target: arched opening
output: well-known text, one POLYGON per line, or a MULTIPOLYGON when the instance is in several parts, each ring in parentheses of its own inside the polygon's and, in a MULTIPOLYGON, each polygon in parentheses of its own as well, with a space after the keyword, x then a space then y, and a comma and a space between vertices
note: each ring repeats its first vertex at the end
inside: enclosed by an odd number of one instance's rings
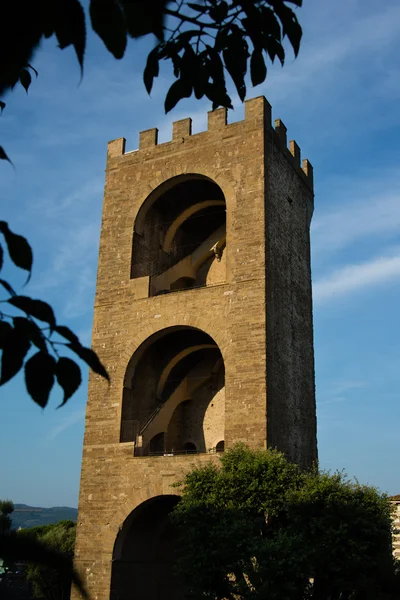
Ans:
POLYGON ((165 442, 164 440, 165 436, 164 432, 161 432, 157 434, 150 440, 149 445, 149 454, 153 455, 156 454, 163 454, 165 450, 165 442))
POLYGON ((196 445, 194 443, 190 441, 183 444, 183 450, 188 453, 196 453, 197 451, 196 445))
POLYGON ((143 503, 132 512, 124 523, 118 535, 114 546, 110 596, 110 600, 179 600, 184 597, 179 582, 174 575, 174 566, 176 542, 176 533, 175 528, 169 517, 171 512, 179 500, 179 496, 171 495, 166 495, 153 498, 143 503))
POLYGON ((223 452, 224 450, 224 440, 222 440, 218 442, 216 446, 216 452, 223 452))
POLYGON ((189 289, 195 287, 196 281, 196 279, 191 277, 180 277, 175 281, 170 284, 170 291, 189 289))
POLYGON ((149 296, 201 286, 212 285, 225 281, 226 271, 224 250, 226 239, 226 208, 224 195, 220 187, 209 178, 198 174, 188 174, 172 178, 153 191, 140 208, 134 227, 131 269, 131 279, 149 277, 149 296), (209 263, 207 269, 201 268, 204 262, 209 263))
POLYGON ((225 421, 225 388, 224 365, 221 353, 215 341, 206 333, 192 327, 181 326, 168 328, 153 335, 140 346, 131 359, 126 372, 122 402, 122 414, 120 438, 121 442, 135 442, 135 456, 187 453, 188 449, 185 445, 190 442, 192 452, 206 452, 212 449, 215 438, 224 437, 225 421))

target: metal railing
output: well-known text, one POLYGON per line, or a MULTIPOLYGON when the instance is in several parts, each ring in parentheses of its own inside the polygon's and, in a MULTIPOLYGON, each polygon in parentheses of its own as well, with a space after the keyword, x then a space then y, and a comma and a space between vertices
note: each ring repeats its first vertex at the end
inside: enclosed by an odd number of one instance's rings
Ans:
POLYGON ((167 457, 175 456, 191 454, 209 454, 220 453, 224 450, 220 450, 215 447, 204 450, 191 449, 183 450, 169 450, 153 451, 149 450, 146 455, 141 456, 169 456, 167 457))

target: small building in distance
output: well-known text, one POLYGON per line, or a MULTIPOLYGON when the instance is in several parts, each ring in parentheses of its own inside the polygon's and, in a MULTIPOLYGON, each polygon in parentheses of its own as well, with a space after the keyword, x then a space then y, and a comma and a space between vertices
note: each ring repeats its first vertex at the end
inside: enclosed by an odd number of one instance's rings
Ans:
POLYGON ((395 495, 389 498, 390 502, 394 504, 396 508, 394 519, 394 524, 396 529, 393 538, 393 553, 395 557, 400 560, 400 494, 395 495))

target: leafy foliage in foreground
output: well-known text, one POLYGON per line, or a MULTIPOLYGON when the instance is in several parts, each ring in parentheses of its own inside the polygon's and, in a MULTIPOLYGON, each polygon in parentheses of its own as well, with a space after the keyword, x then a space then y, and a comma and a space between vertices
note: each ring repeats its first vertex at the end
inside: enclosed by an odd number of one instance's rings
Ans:
POLYGON ((84 598, 89 598, 77 572, 73 570, 71 556, 66 555, 53 547, 45 544, 41 539, 37 539, 22 535, 16 532, 11 532, 8 534, 0 535, 0 555, 6 562, 30 562, 40 566, 44 569, 50 569, 57 572, 59 578, 63 581, 72 581, 77 587, 84 598))
MULTIPOLYGON (((62 389, 64 394, 62 405, 66 403, 79 387, 82 381, 80 368, 76 362, 69 357, 60 355, 61 350, 67 349, 84 361, 96 373, 109 380, 107 372, 94 351, 81 345, 77 336, 66 326, 58 325, 52 307, 44 301, 17 294, 8 281, 0 277, 0 285, 7 296, 2 302, 4 308, 0 313, 0 349, 2 353, 0 375, 0 385, 5 384, 17 374, 20 370, 24 369, 26 388, 32 399, 43 409, 47 404, 52 389, 56 381, 62 389)), ((0 273, 3 267, 4 243, 7 248, 9 257, 15 266, 26 271, 29 279, 32 271, 33 256, 31 248, 25 238, 12 232, 6 222, 0 220, 0 229, 4 242, 0 244, 0 273)))
POLYGON ((84 598, 88 600, 88 595, 77 572, 73 569, 73 554, 75 539, 76 524, 72 521, 61 521, 54 525, 39 526, 17 532, 10 531, 11 521, 9 516, 13 511, 13 504, 10 500, 0 501, 0 522, 3 526, 0 532, 0 556, 7 566, 17 562, 29 563, 27 574, 38 597, 44 597, 49 600, 58 600, 62 597, 67 598, 72 581, 84 598))
POLYGON ((392 523, 390 502, 375 489, 350 481, 342 474, 304 473, 290 463, 277 451, 252 451, 240 444, 223 454, 220 466, 210 465, 192 471, 183 481, 182 500, 174 511, 173 518, 182 532, 178 547, 178 566, 192 598, 250 600, 361 600, 398 597, 396 593, 395 563, 392 554, 392 523))
MULTIPOLYGON (((144 76, 145 89, 150 93, 154 78, 158 77, 160 60, 172 63, 175 80, 170 88, 165 101, 165 108, 167 112, 181 99, 195 94, 196 98, 207 97, 214 106, 231 106, 231 99, 227 92, 225 78, 228 74, 235 86, 239 97, 243 100, 246 93, 245 76, 249 66, 252 85, 263 83, 267 75, 266 58, 273 62, 276 57, 283 66, 285 58, 283 39, 287 37, 296 56, 299 50, 302 31, 291 5, 302 6, 302 0, 199 0, 195 3, 184 0, 155 0, 146 3, 141 0, 90 0, 89 9, 91 27, 115 58, 120 59, 124 56, 128 39, 149 35, 155 36, 157 43, 148 56, 144 76)), ((0 26, 0 55, 8 60, 0 62, 0 96, 20 82, 27 92, 32 80, 32 73, 37 73, 30 63, 36 49, 44 38, 55 36, 61 50, 72 45, 83 73, 87 26, 85 12, 79 0, 34 0, 22 4, 8 0, 2 8, 2 18, 0 26)))
POLYGON ((74 554, 74 550, 76 530, 76 524, 72 521, 60 521, 59 523, 52 525, 41 526, 21 531, 18 535, 37 540, 47 548, 58 553, 62 553, 69 562, 69 566, 62 570, 62 572, 48 566, 35 563, 29 563, 27 570, 27 579, 31 582, 35 598, 43 598, 46 600, 56 600, 69 597, 72 578, 72 563, 74 554))

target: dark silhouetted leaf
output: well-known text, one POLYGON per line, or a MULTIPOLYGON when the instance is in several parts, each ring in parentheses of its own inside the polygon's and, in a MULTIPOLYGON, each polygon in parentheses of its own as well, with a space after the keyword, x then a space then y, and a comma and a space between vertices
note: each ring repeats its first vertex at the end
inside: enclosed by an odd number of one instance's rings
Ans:
POLYGON ((205 89, 205 94, 212 102, 212 108, 215 109, 219 106, 224 106, 232 109, 231 99, 227 93, 223 65, 220 55, 212 47, 207 46, 209 59, 207 63, 208 76, 212 78, 212 82, 207 82, 205 89))
POLYGON ((32 80, 31 75, 27 69, 23 69, 20 75, 20 81, 26 92, 27 93, 32 80))
POLYGON ((73 45, 82 71, 83 71, 83 63, 86 44, 86 35, 85 16, 83 8, 78 0, 57 0, 57 15, 55 27, 55 33, 61 49, 68 47, 69 45, 73 45))
POLYGON ((192 91, 192 85, 180 79, 173 83, 169 89, 165 99, 164 108, 165 106, 165 112, 167 113, 174 108, 179 101, 183 98, 190 98, 192 91))
POLYGON ((33 258, 33 256, 31 248, 25 237, 13 233, 9 228, 7 223, 3 221, 0 221, 0 231, 4 236, 7 246, 9 255, 13 263, 18 267, 31 273, 33 258))
POLYGON ((41 19, 42 1, 40 2, 1 2, 0 41, 0 97, 9 88, 18 81, 21 71, 30 61, 32 54, 39 42, 42 35, 40 24, 41 19))
POLYGON ((6 106, 6 103, 5 102, 0 100, 0 114, 1 114, 6 106))
POLYGON ((170 56, 173 65, 173 69, 174 77, 178 79, 181 71, 181 64, 182 60, 181 56, 177 53, 171 53, 170 56))
POLYGON ((183 89, 187 88, 186 89, 190 96, 192 92, 193 88, 193 81, 195 80, 198 69, 199 64, 198 59, 191 45, 187 42, 185 42, 184 45, 185 50, 181 58, 180 66, 180 70, 181 74, 180 77, 182 84, 183 89))
POLYGON ((3 339, 3 344, 1 364, 0 386, 7 382, 19 372, 23 365, 23 362, 28 351, 31 345, 27 337, 20 331, 11 328, 3 339))
POLYGON ((120 0, 124 9, 127 27, 130 36, 135 38, 152 33, 162 42, 164 38, 163 31, 163 26, 165 15, 164 9, 170 0, 153 0, 149 2, 138 0, 120 0))
POLYGON ((252 85, 255 86, 264 82, 267 74, 267 70, 262 52, 262 50, 254 49, 251 56, 250 65, 250 69, 252 85))
POLYGON ((10 159, 6 153, 3 147, 1 145, 0 147, 0 160, 5 160, 9 162, 13 165, 12 161, 10 159))
POLYGON ((25 380, 27 391, 36 403, 43 408, 47 405, 51 390, 54 384, 56 363, 55 359, 50 353, 39 351, 28 360, 25 365, 25 380))
POLYGON ((60 407, 64 405, 68 400, 76 391, 79 387, 82 381, 81 372, 80 367, 72 360, 66 357, 60 357, 57 363, 55 372, 58 384, 61 386, 64 392, 64 396, 63 401, 60 407))
POLYGON ((159 51, 158 45, 150 52, 147 58, 146 66, 144 71, 143 76, 145 87, 149 95, 151 92, 154 78, 159 76, 159 59, 158 55, 159 51))
POLYGON ((282 44, 272 37, 269 37, 265 45, 267 51, 271 61, 273 63, 275 58, 277 55, 283 67, 285 59, 285 52, 282 44))
POLYGON ((29 297, 17 295, 7 300, 8 303, 23 311, 29 315, 35 318, 48 323, 51 329, 54 329, 56 325, 55 317, 52 309, 50 305, 40 300, 33 299, 29 297))
POLYGON ((0 270, 2 269, 4 256, 4 252, 2 247, 0 243, 0 270))
POLYGON ((230 29, 228 26, 222 26, 224 27, 219 28, 216 35, 214 47, 213 51, 221 52, 227 45, 230 29))
POLYGON ((71 331, 68 327, 64 326, 57 326, 54 328, 56 332, 72 343, 75 343, 79 345, 80 343, 78 336, 71 331))
POLYGON ((90 16, 93 29, 103 41, 108 50, 113 54, 115 58, 119 59, 123 57, 125 52, 127 41, 127 36, 125 20, 119 3, 115 0, 91 0, 90 5, 90 16))
POLYGON ((223 1, 221 1, 217 3, 208 11, 210 16, 215 22, 220 23, 225 19, 228 14, 228 6, 227 2, 223 1))
POLYGON ((298 22, 296 17, 293 14, 293 20, 285 25, 283 29, 283 34, 288 37, 293 48, 295 56, 297 57, 300 49, 300 44, 302 36, 302 31, 301 27, 298 22))
MULTIPOLYGON (((267 35, 272 37, 279 41, 281 40, 281 27, 277 18, 273 10, 267 7, 262 6, 260 10, 261 18, 261 27, 267 35)), ((260 29, 260 24, 254 23, 254 27, 260 29)))
POLYGON ((95 352, 91 348, 86 348, 78 344, 71 343, 66 345, 75 353, 96 373, 107 379, 109 382, 109 376, 104 366, 103 366, 95 352))
POLYGON ((293 48, 296 57, 299 51, 302 34, 302 29, 293 10, 288 7, 282 2, 275 2, 274 7, 275 11, 279 18, 282 24, 283 36, 287 36, 293 48))
POLYGON ((207 83, 208 79, 208 75, 207 70, 204 65, 200 65, 198 69, 196 77, 195 76, 193 84, 194 86, 194 91, 196 99, 200 99, 204 96, 207 83))
POLYGON ((37 78, 38 76, 38 71, 30 64, 28 64, 27 67, 33 71, 35 74, 37 78))
POLYGON ((6 342, 7 337, 11 331, 13 329, 12 328, 11 324, 6 321, 1 320, 0 323, 0 349, 3 349, 6 342))
POLYGON ((243 101, 246 94, 246 87, 244 78, 247 70, 248 46, 246 41, 239 35, 234 35, 229 36, 229 45, 223 52, 223 56, 226 68, 228 71, 235 85, 240 99, 243 101))
POLYGON ((47 353, 47 346, 46 341, 40 329, 35 322, 24 317, 14 317, 13 320, 14 329, 18 330, 28 339, 40 350, 47 353))
POLYGON ((6 281, 2 279, 0 279, 0 284, 11 296, 15 296, 16 294, 16 293, 10 284, 6 281))

